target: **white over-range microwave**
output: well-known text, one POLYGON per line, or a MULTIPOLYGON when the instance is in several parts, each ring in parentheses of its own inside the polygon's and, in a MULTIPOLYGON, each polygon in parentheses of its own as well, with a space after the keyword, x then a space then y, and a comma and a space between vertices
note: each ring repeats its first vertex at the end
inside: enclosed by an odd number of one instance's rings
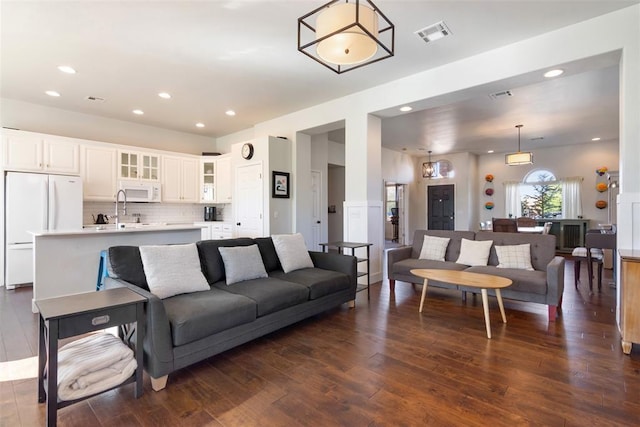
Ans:
POLYGON ((139 181, 133 181, 121 180, 119 183, 119 189, 124 190, 127 202, 161 202, 161 184, 159 183, 139 181))

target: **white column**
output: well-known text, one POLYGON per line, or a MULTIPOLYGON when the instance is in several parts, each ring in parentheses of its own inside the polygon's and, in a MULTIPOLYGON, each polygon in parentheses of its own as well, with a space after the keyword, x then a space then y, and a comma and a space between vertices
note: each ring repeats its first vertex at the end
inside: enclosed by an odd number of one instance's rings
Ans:
MULTIPOLYGON (((345 169, 344 240, 351 242, 361 242, 374 244, 370 249, 370 278, 371 284, 382 279, 382 260, 384 240, 384 217, 382 197, 383 193, 381 165, 381 120, 377 117, 362 113, 347 116, 345 136, 345 169)), ((366 250, 362 249, 356 252, 357 256, 362 257, 366 256, 366 250)), ((361 278, 360 283, 365 281, 361 278)), ((359 270, 363 270, 362 265, 359 270)))

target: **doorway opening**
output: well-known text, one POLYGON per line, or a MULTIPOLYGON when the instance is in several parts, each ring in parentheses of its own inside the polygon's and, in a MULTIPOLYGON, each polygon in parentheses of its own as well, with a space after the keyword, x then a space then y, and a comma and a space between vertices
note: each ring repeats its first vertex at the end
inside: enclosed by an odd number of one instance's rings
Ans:
POLYGON ((405 234, 407 217, 406 212, 406 184, 400 184, 385 182, 385 194, 384 198, 385 204, 384 227, 385 235, 385 248, 390 248, 405 245, 405 234))

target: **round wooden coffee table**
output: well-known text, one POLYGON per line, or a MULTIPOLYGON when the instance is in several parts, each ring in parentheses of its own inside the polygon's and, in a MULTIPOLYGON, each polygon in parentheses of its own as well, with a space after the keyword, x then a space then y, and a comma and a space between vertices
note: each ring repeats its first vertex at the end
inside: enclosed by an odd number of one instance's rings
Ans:
POLYGON ((494 289, 502 317, 503 322, 506 323, 506 318, 502 299, 500 289, 508 287, 512 284, 512 280, 502 277, 493 275, 451 270, 429 269, 412 269, 410 272, 414 275, 424 279, 419 312, 422 312, 427 290, 428 280, 434 280, 461 286, 477 288, 481 289, 483 307, 487 336, 490 340, 491 333, 488 304, 488 298, 487 289, 494 289))

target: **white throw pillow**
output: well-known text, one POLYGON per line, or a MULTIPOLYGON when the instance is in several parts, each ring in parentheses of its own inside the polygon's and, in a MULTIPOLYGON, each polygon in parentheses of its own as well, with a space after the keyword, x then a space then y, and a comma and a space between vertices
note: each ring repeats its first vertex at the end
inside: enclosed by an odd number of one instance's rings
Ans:
POLYGON ((491 247, 494 242, 490 240, 486 241, 478 241, 462 238, 461 243, 461 249, 459 257, 456 262, 457 263, 472 266, 486 266, 489 256, 491 247))
POLYGON ((186 293, 209 290, 210 288, 202 272, 197 248, 195 243, 183 245, 140 246, 139 249, 148 285, 151 293, 162 299, 176 295, 186 293))
POLYGON ((225 270, 225 279, 227 285, 248 280, 268 277, 258 246, 255 244, 250 246, 222 247, 218 248, 224 264, 225 270))
POLYGON ((424 238, 423 243, 419 257, 419 259, 433 260, 440 261, 445 261, 445 256, 446 252, 450 239, 451 238, 447 238, 425 235, 424 238))
POLYGON ((277 254, 283 269, 284 273, 304 268, 313 268, 314 266, 309 254, 303 236, 299 233, 294 234, 282 235, 273 235, 272 240, 277 254))
POLYGON ((502 246, 496 246, 495 248, 498 259, 498 263, 497 268, 506 268, 530 270, 534 270, 531 263, 530 248, 530 244, 520 244, 522 245, 502 246))

